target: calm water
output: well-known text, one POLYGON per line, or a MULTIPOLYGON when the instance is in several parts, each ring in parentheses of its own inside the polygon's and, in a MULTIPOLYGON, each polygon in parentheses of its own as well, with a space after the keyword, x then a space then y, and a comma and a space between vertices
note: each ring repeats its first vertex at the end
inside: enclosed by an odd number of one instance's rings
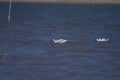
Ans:
POLYGON ((6 21, 7 19, 8 3, 0 3, 0 58, 1 60, 6 49, 9 51, 9 56, 6 63, 4 65, 0 65, 0 80, 120 80, 120 23, 120 4, 59 4, 37 3, 13 3, 12 8, 12 14, 11 18, 12 20, 11 25, 8 25, 6 21), (54 44, 51 39, 58 39, 63 38, 68 39, 68 42, 64 44, 54 44), (107 42, 96 42, 96 38, 103 38, 102 37, 108 38, 111 40, 107 42))

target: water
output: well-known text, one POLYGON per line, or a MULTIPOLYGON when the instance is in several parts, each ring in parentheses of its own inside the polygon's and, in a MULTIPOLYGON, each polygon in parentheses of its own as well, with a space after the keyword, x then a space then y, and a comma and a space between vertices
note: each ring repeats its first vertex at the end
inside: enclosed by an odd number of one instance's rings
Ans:
POLYGON ((120 11, 120 4, 62 4, 52 3, 54 4, 46 3, 13 3, 12 6, 11 25, 8 25, 6 21, 7 19, 8 3, 0 3, 0 59, 2 59, 4 51, 8 50, 9 54, 8 58, 5 64, 0 66, 0 80, 120 80, 120 37, 120 15, 119 17, 120 11), (69 40, 64 44, 54 44, 52 39, 58 39, 60 38, 64 38, 69 40), (103 37, 111 40, 107 42, 96 42, 96 38, 104 38, 103 37))

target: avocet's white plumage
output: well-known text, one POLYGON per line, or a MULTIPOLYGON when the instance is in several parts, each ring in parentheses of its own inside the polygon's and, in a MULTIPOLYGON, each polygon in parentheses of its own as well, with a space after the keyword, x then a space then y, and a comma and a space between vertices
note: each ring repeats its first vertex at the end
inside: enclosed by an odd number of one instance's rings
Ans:
POLYGON ((97 38, 96 41, 101 42, 105 42, 109 41, 109 39, 101 38, 97 38))
POLYGON ((64 43, 68 41, 67 39, 55 39, 57 40, 53 39, 53 42, 56 43, 64 43))

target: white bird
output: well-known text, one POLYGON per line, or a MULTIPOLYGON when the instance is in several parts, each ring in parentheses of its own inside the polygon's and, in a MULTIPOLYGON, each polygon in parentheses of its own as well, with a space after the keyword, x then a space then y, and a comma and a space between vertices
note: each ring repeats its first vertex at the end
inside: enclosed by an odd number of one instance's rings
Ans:
POLYGON ((53 42, 56 43, 64 43, 68 41, 67 39, 56 39, 58 40, 53 39, 53 42))
POLYGON ((101 42, 105 42, 109 41, 109 39, 101 38, 97 38, 96 41, 101 42))

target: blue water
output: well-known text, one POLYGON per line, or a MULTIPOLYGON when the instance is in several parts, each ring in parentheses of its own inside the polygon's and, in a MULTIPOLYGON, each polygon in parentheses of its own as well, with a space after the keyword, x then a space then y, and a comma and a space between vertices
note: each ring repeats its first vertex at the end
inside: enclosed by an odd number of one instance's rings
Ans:
POLYGON ((0 60, 3 56, 3 54, 7 49, 8 53, 8 58, 5 64, 0 64, 0 80, 120 80, 120 62, 119 64, 120 58, 120 4, 73 4, 41 3, 13 3, 12 6, 11 20, 11 24, 7 24, 8 3, 0 3, 0 60), (52 39, 58 39, 63 38, 68 39, 68 42, 61 44, 54 44, 52 39), (103 37, 111 39, 107 42, 96 42, 96 38, 101 38, 103 37))

